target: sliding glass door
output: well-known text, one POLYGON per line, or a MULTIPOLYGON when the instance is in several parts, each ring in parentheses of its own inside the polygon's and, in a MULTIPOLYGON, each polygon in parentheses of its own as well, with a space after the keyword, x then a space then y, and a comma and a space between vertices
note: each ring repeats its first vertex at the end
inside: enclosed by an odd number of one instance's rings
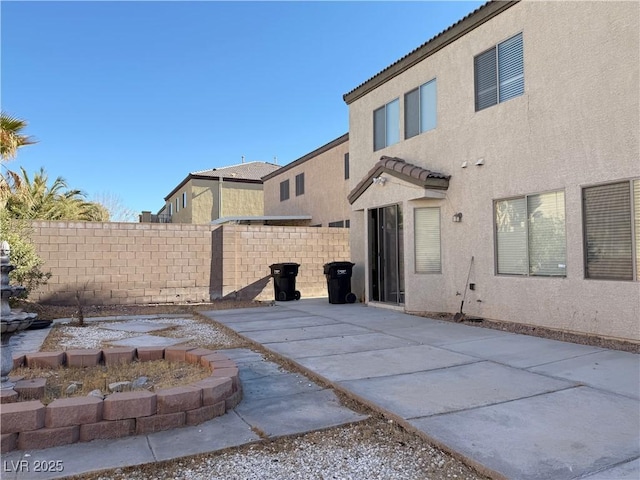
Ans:
POLYGON ((403 223, 401 205, 392 205, 386 207, 369 210, 368 227, 370 295, 370 300, 399 305, 404 303, 404 272, 403 249, 403 223))

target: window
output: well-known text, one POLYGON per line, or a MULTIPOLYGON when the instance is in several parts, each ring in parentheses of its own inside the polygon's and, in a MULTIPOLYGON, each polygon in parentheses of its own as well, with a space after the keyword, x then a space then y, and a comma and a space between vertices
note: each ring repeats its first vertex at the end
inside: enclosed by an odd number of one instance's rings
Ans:
POLYGON ((440 217, 440 207, 426 207, 414 209, 415 237, 415 269, 416 273, 442 273, 441 260, 440 217))
POLYGON ((281 182, 280 185, 280 201, 284 201, 289 199, 289 181, 288 179, 286 180, 281 182))
POLYGON ((344 178, 345 180, 349 179, 349 153, 345 153, 344 158, 344 178))
POLYGON ((585 250, 585 277, 595 279, 640 280, 640 179, 584 188, 583 193, 583 219, 585 250))
POLYGON ((173 209, 172 206, 173 206, 172 202, 169 202, 168 205, 168 214, 170 217, 173 213, 173 209))
POLYGON ((182 208, 186 208, 187 206, 187 193, 185 192, 183 192, 182 197, 182 208))
POLYGON ((299 196, 304 194, 304 173, 302 173, 295 176, 295 184, 296 196, 299 196))
POLYGON ((395 100, 374 111, 374 151, 376 151, 393 144, 399 142, 399 99, 395 100))
POLYGON ((497 273, 513 275, 552 276, 566 276, 566 245, 564 192, 557 191, 504 200, 496 201, 494 205, 496 236, 497 273))
POLYGON ((178 212, 179 210, 179 198, 176 197, 175 202, 175 211, 178 212))
POLYGON ((334 222, 330 222, 328 223, 328 227, 335 228, 343 228, 344 226, 344 221, 338 221, 334 222))
POLYGON ((521 33, 475 57, 474 61, 475 77, 475 109, 478 111, 521 95, 524 93, 523 41, 523 40, 521 33))
POLYGON ((434 79, 429 82, 407 93, 404 98, 405 104, 405 139, 407 139, 432 129, 436 128, 436 80, 434 79))

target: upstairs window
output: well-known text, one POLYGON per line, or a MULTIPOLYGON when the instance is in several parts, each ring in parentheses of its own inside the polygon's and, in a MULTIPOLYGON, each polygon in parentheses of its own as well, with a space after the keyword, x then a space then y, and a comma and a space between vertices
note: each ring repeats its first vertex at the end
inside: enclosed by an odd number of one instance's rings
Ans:
POLYGON ((344 156, 344 178, 345 180, 349 179, 349 153, 345 153, 344 156))
POLYGON ((302 173, 295 176, 295 184, 296 196, 299 196, 304 194, 304 173, 302 173))
POLYGON ((288 179, 286 180, 281 182, 280 185, 280 201, 284 201, 289 199, 289 181, 288 179))
POLYGON ((173 213, 172 202, 169 202, 168 205, 168 214, 170 217, 173 213))
POLYGON ((398 142, 399 140, 399 100, 397 99, 381 107, 374 111, 374 151, 376 151, 398 142))
POLYGON ((494 207, 496 236, 497 273, 511 275, 552 276, 566 276, 566 244, 564 191, 557 191, 504 200, 495 201, 494 207))
POLYGON ((474 61, 475 77, 475 109, 478 111, 521 95, 524 93, 523 39, 521 33, 475 57, 474 61))
POLYGON ((188 193, 184 192, 182 194, 182 208, 186 208, 187 206, 187 194, 188 193))
POLYGON ((435 129, 436 125, 436 80, 434 79, 427 83, 407 93, 404 98, 405 112, 405 139, 407 139, 429 130, 435 129))
POLYGON ((178 212, 179 210, 179 199, 180 198, 176 197, 175 202, 176 208, 175 206, 175 211, 178 212))
POLYGON ((640 180, 635 180, 583 188, 583 203, 585 255, 585 277, 593 279, 628 280, 640 280, 640 180))

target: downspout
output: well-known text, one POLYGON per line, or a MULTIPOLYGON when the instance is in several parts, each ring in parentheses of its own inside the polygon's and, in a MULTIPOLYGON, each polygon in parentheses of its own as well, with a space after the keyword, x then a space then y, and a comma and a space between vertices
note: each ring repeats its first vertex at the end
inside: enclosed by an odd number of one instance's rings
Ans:
POLYGON ((218 195, 218 218, 222 218, 222 192, 223 178, 224 177, 220 176, 218 178, 219 182, 218 195))

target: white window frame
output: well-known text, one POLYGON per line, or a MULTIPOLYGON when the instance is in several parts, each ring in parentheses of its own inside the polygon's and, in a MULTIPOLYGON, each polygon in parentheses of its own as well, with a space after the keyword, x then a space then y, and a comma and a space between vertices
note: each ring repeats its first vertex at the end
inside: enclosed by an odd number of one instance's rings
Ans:
POLYGON ((182 208, 186 208, 187 206, 187 193, 186 191, 182 193, 182 208))
POLYGON ((564 190, 553 190, 503 199, 493 200, 495 271, 497 275, 563 278, 567 276, 566 220, 566 196, 564 190), (534 198, 545 196, 553 201, 552 195, 555 195, 555 203, 560 202, 562 229, 562 236, 555 242, 534 243, 536 232, 540 235, 546 234, 544 220, 558 221, 559 219, 543 215, 544 211, 537 209, 531 210, 534 198), (518 264, 508 262, 508 256, 517 257, 519 253, 523 255, 518 264), (499 220, 498 216, 506 219, 507 216, 515 217, 508 221, 499 220), (517 220, 519 215, 519 224, 513 224, 513 220, 517 220), (523 208, 517 203, 524 202, 523 208), (503 251, 501 261, 501 246, 503 251), (513 207, 519 208, 518 212, 513 207))
POLYGON ((414 209, 414 266, 416 274, 442 274, 441 230, 441 211, 440 207, 419 207, 414 209))
POLYGON ((582 187, 582 205, 584 268, 584 278, 590 280, 640 281, 640 179, 630 179, 582 187), (625 185, 629 189, 628 206, 628 211, 625 211, 627 206, 620 202, 627 199, 618 197, 616 204, 601 203, 597 205, 597 198, 587 199, 587 192, 598 190, 602 192, 609 187, 620 187, 619 193, 625 192, 625 185), (616 252, 625 248, 627 241, 630 248, 630 275, 613 274, 610 270, 616 270, 610 266, 616 252), (598 260, 609 261, 608 265, 609 275, 603 269, 598 272, 597 265, 590 269, 590 263, 598 260), (614 235, 607 234, 608 230, 601 227, 612 226, 616 228, 614 235), (593 212, 588 208, 594 208, 593 212), (593 217, 588 217, 592 213, 593 217))
POLYGON ((373 143, 374 151, 377 151, 399 142, 400 138, 400 106, 399 97, 373 111, 373 143), (376 113, 381 111, 385 113, 382 116, 384 120, 384 125, 380 125, 380 127, 384 127, 384 139, 377 137, 377 129, 376 113))
POLYGON ((404 113, 405 119, 404 123, 405 139, 412 138, 422 133, 435 129, 437 126, 437 78, 433 79, 404 94, 404 113), (410 110, 408 107, 410 100, 409 96, 417 91, 417 103, 418 123, 416 133, 410 134, 408 130, 410 123, 409 114, 410 110), (433 105, 433 118, 428 122, 424 121, 431 105, 433 105), (433 93, 430 92, 433 88, 433 93))
POLYGON ((480 111, 524 94, 524 45, 522 31, 474 57, 474 90, 475 112, 480 111), (481 95, 491 94, 495 89, 495 94, 489 100, 484 100, 481 95), (491 67, 483 71, 483 65, 496 68, 494 73, 491 67), (485 75, 492 75, 495 74, 495 78, 488 79, 485 75), (485 87, 481 90, 481 81, 485 87), (490 84, 486 82, 490 79, 490 84))

